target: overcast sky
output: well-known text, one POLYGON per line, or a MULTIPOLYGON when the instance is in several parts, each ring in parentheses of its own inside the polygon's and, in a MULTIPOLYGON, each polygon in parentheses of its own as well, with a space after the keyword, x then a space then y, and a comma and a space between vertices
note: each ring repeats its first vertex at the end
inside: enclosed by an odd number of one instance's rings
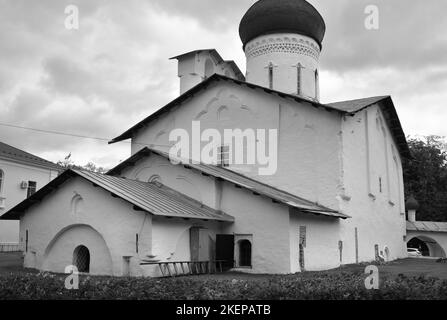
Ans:
MULTIPOLYGON (((62 0, 0 0, 0 122, 15 125, 111 139, 178 96, 179 86, 175 61, 167 59, 183 52, 201 48, 216 48, 226 60, 235 60, 241 69, 245 72, 245 59, 238 33, 239 21, 254 0, 107 0, 66 1, 62 0), (78 30, 65 29, 65 7, 74 3, 79 9, 80 26, 78 30)), ((447 89, 447 0, 310 0, 326 20, 327 31, 323 44, 320 71, 321 101, 328 102, 388 94, 392 96, 406 134, 423 135, 433 134, 447 136, 447 89), (377 5, 380 13, 379 30, 368 30, 364 27, 365 7, 370 4, 377 5)), ((107 146, 107 142, 46 134, 0 126, 0 140, 56 162, 71 152, 73 160, 81 165, 91 161, 103 166, 112 167, 129 156, 130 148, 128 142, 107 146)))

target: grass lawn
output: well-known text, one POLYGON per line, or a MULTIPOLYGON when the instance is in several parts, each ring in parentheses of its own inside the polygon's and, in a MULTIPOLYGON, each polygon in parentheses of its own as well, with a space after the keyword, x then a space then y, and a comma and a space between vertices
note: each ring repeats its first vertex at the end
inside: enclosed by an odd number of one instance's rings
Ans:
POLYGON ((185 299, 189 300, 212 299, 246 299, 250 300, 277 299, 447 299, 447 264, 428 259, 405 259, 378 266, 380 277, 380 290, 366 290, 364 284, 365 276, 364 271, 366 265, 346 265, 333 270, 317 272, 307 272, 289 275, 254 275, 238 273, 228 273, 212 275, 188 276, 173 278, 134 278, 95 276, 80 276, 79 290, 66 290, 64 284, 66 275, 48 273, 21 268, 22 261, 21 254, 16 253, 0 254, 0 299, 146 299, 185 299))

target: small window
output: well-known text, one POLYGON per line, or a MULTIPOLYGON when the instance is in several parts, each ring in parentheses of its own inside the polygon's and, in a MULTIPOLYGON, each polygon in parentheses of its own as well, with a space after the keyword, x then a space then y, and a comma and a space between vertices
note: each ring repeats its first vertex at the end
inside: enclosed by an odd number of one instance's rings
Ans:
POLYGON ((252 266, 251 257, 252 253, 252 249, 251 242, 248 240, 241 240, 239 243, 239 266, 242 267, 250 267, 252 266))
POLYGON ((3 170, 0 169, 0 195, 2 195, 3 187, 4 178, 4 174, 3 170))
POLYGON ((139 251, 139 234, 136 234, 136 253, 140 252, 139 251))
POLYGON ((88 248, 82 245, 76 247, 73 253, 73 265, 76 266, 79 272, 88 273, 89 273, 90 269, 90 254, 88 248))
POLYGON ((27 197, 29 197, 33 195, 36 191, 37 187, 37 183, 34 181, 28 181, 27 197))
POLYGON ((26 230, 25 241, 25 252, 28 252, 28 246, 29 238, 29 234, 28 230, 26 230))
POLYGON ((302 93, 301 86, 302 88, 302 72, 303 66, 299 63, 298 62, 297 69, 297 95, 301 95, 302 93))
POLYGON ((268 72, 269 88, 272 89, 273 89, 273 69, 274 67, 272 63, 270 63, 268 67, 268 72))
POLYGON ((219 147, 218 148, 218 164, 223 167, 229 167, 229 157, 230 149, 228 145, 223 145, 219 147))
POLYGON ((383 178, 379 177, 379 190, 381 194, 382 192, 382 179, 383 178))
POLYGON ((315 71, 315 99, 318 99, 319 97, 319 74, 317 68, 315 71))

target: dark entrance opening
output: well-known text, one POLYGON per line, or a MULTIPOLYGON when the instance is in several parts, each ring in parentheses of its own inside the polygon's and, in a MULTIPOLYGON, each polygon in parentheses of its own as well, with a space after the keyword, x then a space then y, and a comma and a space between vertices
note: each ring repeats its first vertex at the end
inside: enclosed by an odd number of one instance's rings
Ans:
POLYGON ((77 267, 78 271, 78 272, 89 273, 90 261, 90 254, 88 248, 82 245, 76 247, 73 254, 73 265, 77 267))
POLYGON ((428 247, 426 243, 423 241, 417 238, 414 238, 407 242, 407 248, 415 248, 419 250, 422 254, 424 256, 430 256, 430 252, 428 247))
POLYGON ((222 261, 222 266, 223 270, 228 270, 234 267, 234 235, 216 235, 216 261, 222 261))
POLYGON ((251 255, 252 251, 251 244, 249 240, 242 240, 240 241, 239 242, 239 266, 244 267, 251 267, 251 255))

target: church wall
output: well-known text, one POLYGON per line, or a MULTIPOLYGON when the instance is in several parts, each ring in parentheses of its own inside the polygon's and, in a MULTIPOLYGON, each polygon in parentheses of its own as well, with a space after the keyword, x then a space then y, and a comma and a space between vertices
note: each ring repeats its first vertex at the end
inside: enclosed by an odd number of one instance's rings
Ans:
POLYGON ((151 252, 151 231, 152 219, 150 215, 133 210, 131 205, 120 199, 114 198, 107 192, 100 188, 95 188, 92 184, 81 178, 75 178, 66 182, 39 204, 31 207, 21 219, 20 228, 21 245, 25 252, 26 231, 28 230, 28 250, 25 254, 24 266, 57 272, 63 272, 66 266, 73 263, 73 249, 79 245, 86 245, 90 252, 92 274, 109 274, 120 276, 127 272, 131 275, 142 275, 143 271, 139 265, 140 259, 151 252), (136 236, 139 232, 139 249, 136 253, 136 236), (124 256, 130 257, 129 265, 125 261, 124 256), (104 264, 109 258, 112 265, 104 264), (76 194, 82 197, 81 201, 76 194))
POLYGON ((235 224, 230 224, 224 229, 224 233, 244 236, 240 238, 250 239, 252 247, 252 269, 242 269, 240 271, 258 273, 271 273, 275 274, 286 273, 290 273, 290 247, 288 231, 289 227, 289 218, 287 205, 273 203, 270 199, 261 196, 257 196, 245 189, 240 189, 229 183, 224 183, 222 195, 222 210, 227 213, 235 217, 235 224))
POLYGON ((145 146, 152 143, 154 147, 167 151, 173 143, 169 141, 169 132, 176 128, 183 128, 191 132, 191 120, 200 120, 201 129, 214 128, 223 133, 224 129, 239 128, 243 130, 248 129, 277 129, 279 133, 277 172, 273 175, 259 175, 259 165, 230 166, 230 168, 286 191, 336 209, 338 205, 337 196, 340 183, 340 161, 339 152, 341 147, 339 137, 340 129, 340 115, 336 112, 330 112, 290 100, 280 98, 270 94, 229 83, 221 82, 217 85, 213 85, 193 98, 185 102, 183 106, 172 110, 136 133, 132 141, 132 155, 145 146))
MULTIPOLYGON (((162 182, 168 186, 193 198, 217 210, 221 210, 235 218, 235 223, 223 223, 221 233, 249 236, 252 243, 252 254, 253 268, 242 270, 246 272, 267 273, 290 273, 289 228, 289 216, 287 206, 273 203, 270 199, 260 196, 256 196, 244 189, 236 188, 233 184, 225 182, 216 183, 214 177, 205 177, 195 170, 187 169, 180 165, 173 165, 166 159, 153 154, 150 158, 139 161, 134 168, 123 171, 122 175, 132 178, 135 171, 139 171, 144 168, 145 174, 140 176, 148 177, 155 173, 159 175, 162 182), (184 176, 193 184, 189 186, 179 184, 176 177, 184 176), (200 198, 189 192, 187 188, 198 190, 195 194, 200 194, 200 198), (147 163, 159 163, 159 166, 147 166, 147 163)), ((180 224, 171 225, 171 221, 175 220, 164 221, 165 227, 161 228, 159 232, 155 230, 159 224, 154 219, 154 240, 161 244, 174 243, 167 240, 174 234, 179 234, 191 226, 191 222, 180 224)), ((181 258, 188 258, 187 249, 176 250, 181 258)), ((186 237, 182 243, 189 243, 186 237)), ((163 249, 165 253, 171 251, 163 249)), ((178 239, 177 235, 172 239, 178 239)), ((154 251, 157 244, 154 243, 154 251)))
POLYGON ((318 216, 302 213, 295 209, 289 209, 290 219, 290 254, 291 272, 293 273, 302 271, 300 267, 300 233, 303 233, 302 227, 305 227, 305 236, 301 235, 305 240, 305 245, 303 250, 304 254, 304 269, 308 271, 314 271, 325 270, 335 268, 340 266, 340 253, 339 249, 340 231, 340 226, 345 222, 338 219, 318 216))
POLYGON ((343 161, 342 165, 343 182, 342 191, 340 195, 340 205, 343 212, 353 217, 343 223, 341 238, 345 245, 346 263, 356 263, 356 229, 357 227, 358 261, 370 261, 375 259, 375 245, 379 246, 379 252, 384 251, 387 246, 390 252, 390 259, 402 258, 406 257, 406 246, 403 238, 405 234, 405 216, 403 212, 403 184, 402 169, 399 154, 392 151, 397 149, 387 126, 381 124, 379 119, 383 117, 378 106, 373 106, 356 114, 352 117, 346 117, 343 123, 343 161), (382 192, 380 190, 380 181, 381 176, 382 192))
MULTIPOLYGON (((222 223, 217 221, 189 220, 174 218, 154 217, 152 225, 152 251, 150 257, 153 261, 171 262, 178 261, 191 261, 190 238, 190 232, 191 228, 200 228, 200 238, 199 261, 210 261, 215 260, 215 248, 216 234, 222 233, 222 223)), ((162 276, 158 266, 149 266, 143 266, 145 276, 150 276, 155 277, 162 276)), ((172 273, 174 270, 172 266, 172 273)))

